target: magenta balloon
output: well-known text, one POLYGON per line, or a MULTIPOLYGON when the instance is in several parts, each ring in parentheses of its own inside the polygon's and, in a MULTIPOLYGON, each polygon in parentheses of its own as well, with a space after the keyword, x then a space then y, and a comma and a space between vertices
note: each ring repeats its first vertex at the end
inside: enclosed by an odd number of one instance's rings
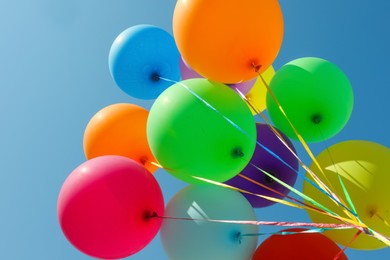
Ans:
MULTIPOLYGON (((255 151, 248 165, 244 169, 241 174, 248 177, 253 180, 273 189, 284 195, 279 195, 274 192, 262 187, 239 176, 236 176, 226 182, 227 184, 253 193, 281 199, 288 194, 289 190, 272 179, 255 167, 257 167, 271 174, 291 186, 295 185, 299 164, 297 159, 281 141, 268 125, 258 123, 256 124, 257 132, 257 142, 262 145, 257 144, 255 151), (273 152, 271 154, 267 149, 273 152), (279 156, 279 159, 273 155, 279 156)), ((249 194, 243 193, 253 207, 258 208, 273 205, 275 202, 256 196, 249 194)), ((295 149, 291 141, 282 133, 278 131, 291 149, 295 152, 295 149)))
POLYGON ((84 253, 96 258, 111 259, 123 258, 131 255, 142 249, 155 237, 161 226, 161 219, 147 218, 154 212, 162 216, 164 209, 164 204, 161 190, 153 175, 140 164, 128 158, 119 156, 102 156, 87 161, 75 169, 68 177, 63 185, 58 198, 57 211, 60 225, 67 239, 78 249, 84 253))
MULTIPOLYGON (((182 80, 190 79, 195 78, 203 78, 202 76, 195 71, 185 62, 183 58, 180 58, 180 70, 182 78, 182 80)), ((232 84, 226 84, 234 90, 238 90, 245 95, 246 94, 251 90, 255 83, 256 82, 256 78, 253 79, 245 82, 244 82, 232 84)))

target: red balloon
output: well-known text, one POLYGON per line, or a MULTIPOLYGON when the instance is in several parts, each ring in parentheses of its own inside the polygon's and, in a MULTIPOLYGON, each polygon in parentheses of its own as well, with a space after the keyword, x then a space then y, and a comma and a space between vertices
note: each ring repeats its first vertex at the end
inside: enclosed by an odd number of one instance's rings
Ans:
POLYGON ((119 156, 100 156, 85 162, 75 169, 68 177, 63 185, 59 195, 57 209, 59 222, 66 237, 80 251, 93 257, 106 259, 123 258, 133 254, 145 247, 155 236, 161 227, 161 219, 153 218, 147 218, 154 212, 163 216, 164 204, 161 189, 152 174, 145 169, 142 165, 128 158, 119 156))
MULTIPOLYGON (((342 249, 335 243, 327 237, 319 233, 296 233, 298 234, 278 235, 273 235, 268 238, 258 247, 253 256, 252 260, 278 260, 282 259, 287 260, 291 259, 298 260, 333 260, 334 258, 342 249)), ((299 232, 306 229, 288 229, 282 231, 289 232, 299 232)), ((341 253, 337 260, 347 260, 346 254, 341 253)))

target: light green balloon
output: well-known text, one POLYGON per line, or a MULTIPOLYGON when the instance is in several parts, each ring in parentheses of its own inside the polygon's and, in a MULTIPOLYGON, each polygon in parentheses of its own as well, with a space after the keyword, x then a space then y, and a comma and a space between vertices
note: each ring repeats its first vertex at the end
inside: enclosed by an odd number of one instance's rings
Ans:
MULTIPOLYGON (((272 92, 299 134, 308 142, 316 142, 325 140, 331 138, 344 128, 352 112, 353 106, 353 92, 349 81, 345 74, 335 65, 323 59, 310 57, 293 60, 283 66, 274 76, 270 84, 270 88, 272 92)), ((266 96, 268 112, 274 124, 290 138, 297 139, 296 135, 285 117, 279 109, 270 92, 266 96)))
POLYGON ((216 181, 223 182, 235 176, 247 165, 254 151, 256 139, 256 131, 255 122, 250 110, 240 96, 226 85, 198 78, 182 81, 170 87, 161 94, 151 108, 147 124, 147 135, 149 144, 153 154, 159 163, 170 173, 181 180, 191 183, 197 183, 202 182, 191 177, 195 176, 216 181))

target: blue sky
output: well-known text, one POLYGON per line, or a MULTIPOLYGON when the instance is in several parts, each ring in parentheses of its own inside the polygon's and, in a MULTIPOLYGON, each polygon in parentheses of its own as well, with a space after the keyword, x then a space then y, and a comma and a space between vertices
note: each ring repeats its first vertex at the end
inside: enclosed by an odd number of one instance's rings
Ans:
MULTIPOLYGON (((85 160, 82 147, 83 132, 90 118, 99 110, 108 105, 120 102, 135 103, 149 108, 152 103, 139 100, 128 96, 115 86, 109 74, 107 59, 111 43, 119 33, 130 26, 142 23, 154 24, 170 31, 175 0, 94 0, 1 0, 0 5, 0 159, 0 203, 1 207, 0 224, 0 259, 90 259, 71 246, 62 234, 56 217, 56 204, 58 193, 64 180, 71 171, 85 160)), ((390 2, 386 0, 369 1, 335 0, 320 1, 306 0, 280 0, 285 22, 285 35, 282 48, 274 64, 276 70, 292 59, 308 56, 317 56, 336 63, 346 74, 352 83, 355 97, 355 104, 352 116, 344 130, 326 143, 312 145, 313 152, 318 153, 328 145, 344 140, 357 139, 370 140, 390 147, 390 124, 388 119, 390 90, 390 79, 388 73, 389 46, 390 2)), ((278 220, 309 221, 305 212, 277 205, 256 212, 259 218, 266 220, 278 220)), ((166 202, 185 185, 161 170, 155 174, 162 187, 166 202)), ((148 247, 129 259, 166 259, 158 236, 148 247)), ((350 259, 390 259, 390 248, 372 251, 346 250, 350 259)), ((302 159, 309 164, 309 159, 303 155, 302 159)), ((298 153, 304 153, 297 143, 298 153)), ((299 179, 297 187, 302 183, 299 179)))

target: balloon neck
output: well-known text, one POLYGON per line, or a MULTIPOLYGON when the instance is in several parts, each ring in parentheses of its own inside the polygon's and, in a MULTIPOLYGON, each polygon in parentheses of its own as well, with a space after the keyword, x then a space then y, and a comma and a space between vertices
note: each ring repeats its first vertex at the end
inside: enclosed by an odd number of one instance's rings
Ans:
POLYGON ((140 160, 141 164, 145 166, 148 160, 148 158, 144 156, 140 158, 140 160))
POLYGON ((158 215, 155 211, 151 212, 150 211, 146 211, 144 214, 144 220, 148 220, 153 218, 157 218, 158 216, 158 215))
POLYGON ((369 217, 370 218, 372 218, 377 215, 377 209, 376 208, 372 208, 368 211, 369 217))
MULTIPOLYGON (((269 184, 273 184, 275 181, 273 178, 266 174, 264 174, 264 178, 265 182, 269 184)), ((269 174, 273 176, 275 175, 271 174, 269 174)))
POLYGON ((152 73, 150 78, 151 78, 152 81, 157 82, 161 79, 160 76, 157 72, 153 72, 155 73, 152 73))
POLYGON ((243 237, 241 233, 242 232, 237 232, 233 234, 233 238, 234 242, 238 242, 236 243, 240 244, 242 243, 242 239, 243 237))
POLYGON ((232 153, 233 157, 236 158, 241 158, 245 155, 244 154, 241 148, 235 148, 232 153))
POLYGON ((321 115, 315 114, 317 115, 313 115, 311 119, 313 123, 318 125, 319 124, 321 123, 322 119, 321 115))
POLYGON ((262 66, 256 63, 257 62, 252 62, 251 65, 253 69, 254 69, 256 73, 258 73, 262 66))

